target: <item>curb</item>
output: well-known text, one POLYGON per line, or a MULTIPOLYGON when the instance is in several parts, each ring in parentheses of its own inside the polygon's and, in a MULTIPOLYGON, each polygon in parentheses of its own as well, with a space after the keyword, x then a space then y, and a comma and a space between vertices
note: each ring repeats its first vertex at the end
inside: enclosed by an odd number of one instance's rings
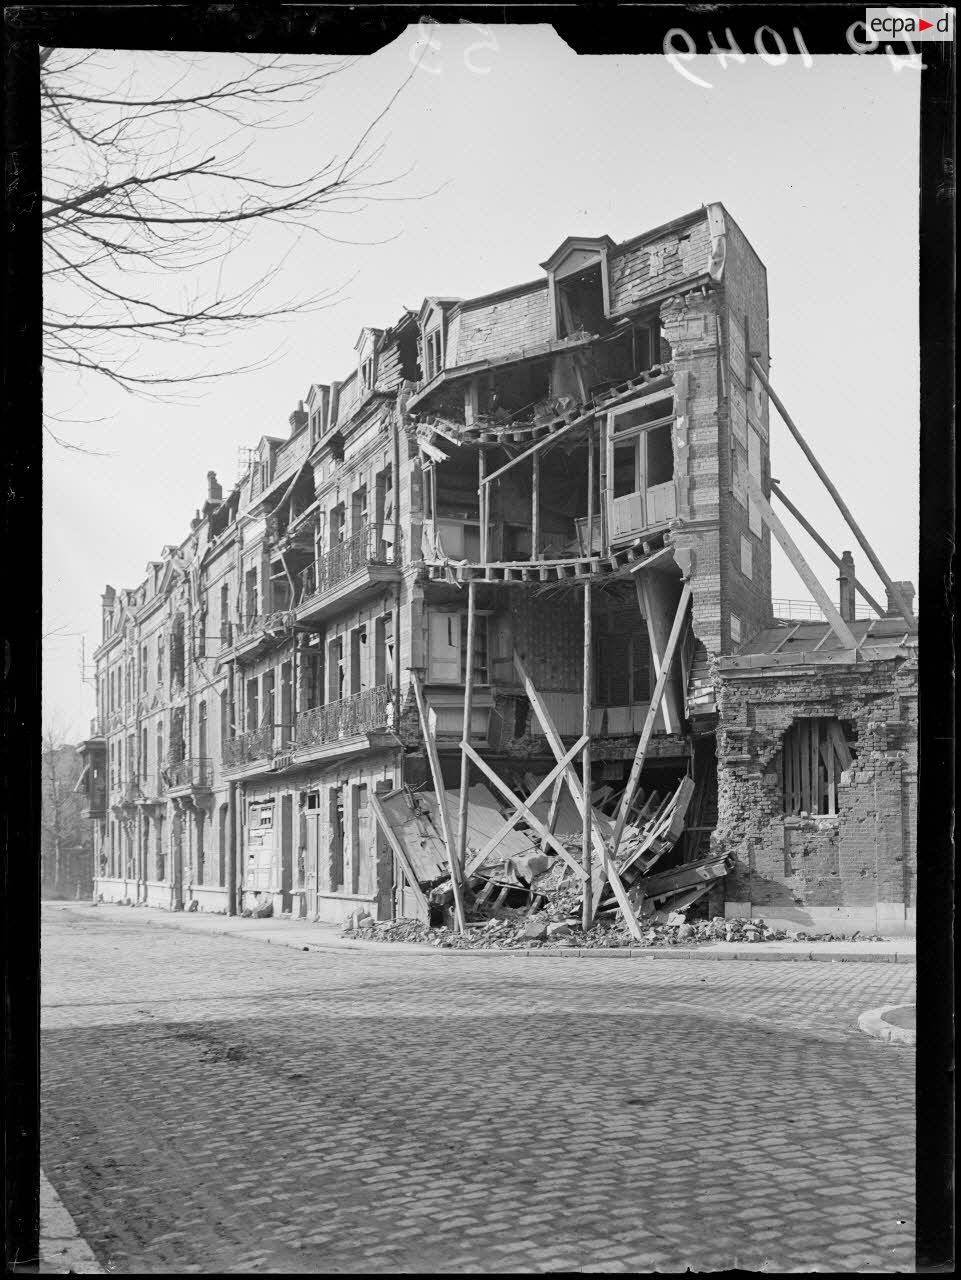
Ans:
POLYGON ((885 1020, 883 1014, 914 1006, 901 1004, 884 1006, 861 1014, 858 1019, 858 1028, 866 1034, 883 1041, 916 1048, 916 1030, 907 1028, 903 1028, 885 1020))
MULTIPOLYGON (((279 945, 300 951, 318 952, 347 950, 378 953, 388 956, 434 955, 487 958, 606 959, 635 959, 648 958, 658 960, 684 959, 719 962, 739 961, 748 962, 891 963, 905 965, 915 965, 916 955, 912 952, 847 953, 840 951, 805 951, 801 945, 797 951, 767 950, 764 944, 753 944, 734 951, 715 951, 708 948, 662 947, 614 947, 592 948, 573 947, 543 948, 462 949, 419 943, 366 942, 361 940, 283 938, 283 928, 262 934, 253 931, 237 930, 225 924, 212 926, 205 932, 227 937, 279 945)), ((146 918, 146 923, 175 928, 183 928, 172 912, 146 918)))
POLYGON ((39 1210, 40 1218, 39 1265, 37 1269, 40 1274, 103 1274, 104 1270, 88 1244, 80 1234, 72 1217, 41 1168, 39 1176, 39 1210))

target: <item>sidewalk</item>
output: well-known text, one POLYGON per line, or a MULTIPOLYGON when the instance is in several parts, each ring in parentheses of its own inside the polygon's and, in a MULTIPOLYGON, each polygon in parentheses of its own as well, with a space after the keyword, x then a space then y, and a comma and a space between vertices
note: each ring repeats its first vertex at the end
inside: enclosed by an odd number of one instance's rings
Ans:
POLYGON ((916 939, 907 937, 881 941, 809 942, 772 941, 751 944, 720 942, 702 943, 696 947, 679 946, 599 948, 507 948, 495 950, 459 950, 418 943, 368 942, 341 937, 341 924, 279 918, 258 919, 203 913, 170 912, 152 908, 134 908, 111 904, 52 902, 43 904, 49 910, 68 910, 78 914, 95 911, 119 922, 134 919, 144 924, 243 938, 303 950, 345 949, 377 952, 389 957, 406 954, 563 959, 586 958, 634 958, 769 961, 809 961, 915 963, 916 939))

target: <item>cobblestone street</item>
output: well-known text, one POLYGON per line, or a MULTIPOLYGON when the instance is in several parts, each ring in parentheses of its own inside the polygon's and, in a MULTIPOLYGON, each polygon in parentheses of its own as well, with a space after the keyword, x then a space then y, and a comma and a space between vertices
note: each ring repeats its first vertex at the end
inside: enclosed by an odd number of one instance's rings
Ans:
POLYGON ((42 1167, 105 1270, 120 1272, 494 1272, 747 1270, 895 1271, 913 1268, 913 1051, 868 1038, 856 1030, 859 1012, 913 997, 914 967, 889 963, 714 963, 597 957, 521 959, 498 953, 422 955, 340 949, 307 952, 183 929, 150 927, 138 911, 122 922, 81 906, 43 910, 42 1167))

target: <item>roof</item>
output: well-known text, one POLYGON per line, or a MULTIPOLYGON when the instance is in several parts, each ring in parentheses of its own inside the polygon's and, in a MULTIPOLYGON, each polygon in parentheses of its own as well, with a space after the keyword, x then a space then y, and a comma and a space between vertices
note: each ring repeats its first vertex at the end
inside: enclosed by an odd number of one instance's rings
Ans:
POLYGON ((901 617, 853 620, 848 625, 857 643, 857 650, 845 649, 827 621, 786 622, 763 630, 741 648, 738 654, 720 658, 719 663, 722 670, 769 668, 801 664, 806 665, 821 663, 852 663, 858 661, 881 661, 910 656, 917 649, 918 637, 917 627, 910 628, 901 617))

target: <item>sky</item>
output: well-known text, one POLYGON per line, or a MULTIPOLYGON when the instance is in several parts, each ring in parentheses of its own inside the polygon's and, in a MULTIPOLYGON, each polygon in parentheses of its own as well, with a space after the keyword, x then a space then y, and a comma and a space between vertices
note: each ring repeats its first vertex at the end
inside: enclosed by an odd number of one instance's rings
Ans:
MULTIPOLYGON (((395 197, 324 225, 347 244, 306 236, 283 262, 292 289, 341 287, 340 300, 325 310, 236 335, 228 356, 236 365, 270 358, 266 369, 206 384, 192 401, 147 402, 97 379, 45 369, 45 405, 79 421, 57 427, 61 436, 98 453, 75 452, 44 440, 44 716, 73 741, 87 733, 94 710, 92 686, 81 679, 81 636, 91 677, 103 586, 134 587, 163 545, 184 539, 212 468, 227 488, 238 476, 238 450, 267 434, 288 435, 288 417, 311 383, 344 378, 356 364, 354 345, 362 326, 387 327, 429 295, 471 297, 539 277, 542 263, 567 235, 608 235, 619 242, 715 200, 726 206, 767 266, 773 385, 894 579, 918 580, 918 187, 919 73, 882 57, 822 56, 772 66, 751 55, 741 65, 705 55, 683 65, 711 88, 694 84, 660 56, 578 56, 547 26, 464 26, 418 27, 330 79, 317 101, 267 138, 257 161, 265 175, 315 155, 342 154, 421 61, 377 131, 379 175, 397 180, 382 192, 395 197)), ((814 473, 772 409, 772 473, 835 550, 852 549, 859 577, 883 601, 883 589, 814 473)), ((280 246, 268 238, 238 249, 229 269, 249 279, 280 246)), ((806 600, 808 592, 775 547, 773 596, 806 600)), ((799 529, 795 539, 833 597, 837 572, 799 529)), ((149 354, 159 370, 198 356, 166 344, 149 354)), ((136 55, 116 50, 117 68, 136 55)))

